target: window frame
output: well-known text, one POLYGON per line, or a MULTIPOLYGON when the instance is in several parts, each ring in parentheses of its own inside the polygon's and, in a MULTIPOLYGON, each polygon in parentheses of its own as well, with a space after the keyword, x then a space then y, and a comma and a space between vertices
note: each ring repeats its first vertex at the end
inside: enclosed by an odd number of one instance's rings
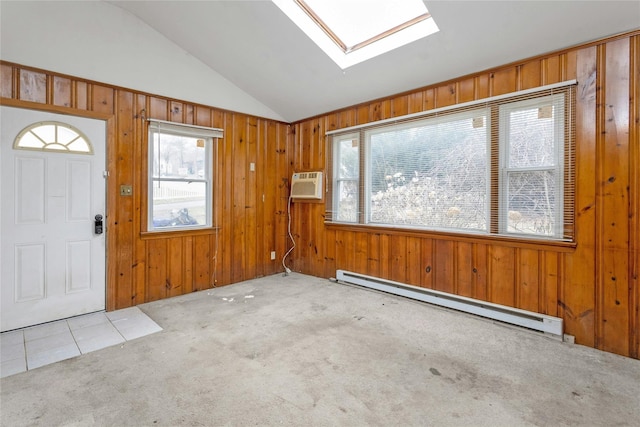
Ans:
MULTIPOLYGON (((326 132, 329 153, 327 157, 328 169, 334 171, 335 142, 348 134, 359 133, 360 165, 359 175, 361 182, 358 198, 361 204, 361 212, 357 222, 338 221, 337 205, 334 201, 336 196, 327 198, 325 221, 326 225, 340 225, 366 228, 387 229, 409 232, 448 234, 480 238, 496 238, 546 244, 562 245, 575 243, 575 123, 576 81, 573 80, 517 92, 378 121, 326 132), (364 136, 381 127, 391 127, 436 117, 446 112, 448 116, 466 111, 476 111, 487 118, 488 133, 487 172, 487 224, 486 231, 470 229, 457 229, 418 225, 373 223, 369 219, 371 215, 369 203, 371 199, 369 179, 371 158, 369 154, 371 147, 370 138, 364 136), (502 111, 523 109, 525 105, 539 106, 554 104, 561 100, 563 114, 554 115, 555 163, 553 170, 555 174, 556 194, 554 218, 556 227, 550 235, 508 232, 506 217, 508 213, 507 193, 508 183, 503 166, 506 149, 501 134, 505 125, 501 119, 501 106, 505 106, 502 111), (484 114, 483 110, 488 111, 488 115, 484 114)), ((328 182, 333 186, 327 190, 332 194, 335 182, 333 175, 328 182)), ((546 166, 535 170, 550 170, 546 166)))
MULTIPOLYGON (((339 172, 342 152, 341 150, 336 150, 338 153, 333 163, 332 176, 335 177, 334 184, 336 188, 340 189, 341 183, 346 181, 351 182, 355 182, 357 190, 361 188, 361 173, 355 178, 341 177, 339 172)), ((357 145, 358 171, 364 166, 362 162, 363 158, 361 136, 359 132, 354 132, 341 135, 335 142, 336 145, 340 145, 343 141, 355 141, 357 145)), ((357 224, 361 221, 362 208, 361 210, 362 202, 361 191, 358 191, 358 194, 356 198, 356 221, 340 221, 349 224, 357 224)), ((335 191, 333 194, 333 205, 338 206, 340 202, 340 191, 335 191)))
POLYGON ((146 233, 154 233, 185 232, 201 230, 211 230, 215 227, 213 223, 214 213, 214 172, 215 143, 217 139, 222 136, 222 130, 192 125, 187 125, 159 120, 148 119, 149 124, 147 134, 147 204, 146 208, 147 216, 146 233), (155 227, 153 221, 154 200, 153 189, 156 182, 182 182, 205 183, 205 224, 185 224, 177 226, 155 227), (202 177, 187 176, 182 178, 178 177, 154 177, 154 167, 155 147, 154 134, 174 136, 204 140, 204 171, 202 177))
POLYGON ((499 107, 499 120, 500 130, 499 155, 500 159, 499 172, 499 200, 498 221, 499 235, 529 236, 537 238, 561 239, 564 232, 564 169, 565 161, 564 157, 565 143, 564 117, 566 116, 564 94, 553 94, 530 99, 506 103, 499 107), (510 174, 515 173, 538 172, 551 171, 555 174, 556 198, 554 217, 555 226, 552 235, 546 236, 529 233, 519 233, 508 230, 509 198, 509 180, 510 174), (524 167, 510 167, 509 159, 513 145, 510 142, 510 112, 543 107, 550 104, 555 106, 558 100, 562 100, 562 118, 559 114, 553 118, 554 150, 554 164, 550 166, 524 167))

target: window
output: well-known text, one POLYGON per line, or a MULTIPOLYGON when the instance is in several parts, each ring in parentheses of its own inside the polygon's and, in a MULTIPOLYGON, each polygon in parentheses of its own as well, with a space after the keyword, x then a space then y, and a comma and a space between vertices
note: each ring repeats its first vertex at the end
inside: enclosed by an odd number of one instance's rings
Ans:
POLYGON ((422 0, 327 0, 271 0, 340 67, 344 69, 437 32, 438 28, 422 0))
POLYGON ((206 228, 212 226, 212 191, 213 139, 222 136, 221 130, 208 128, 181 125, 160 121, 150 120, 149 135, 148 231, 157 231, 183 229, 206 228))
POLYGON ((358 219, 358 213, 359 203, 358 198, 359 176, 359 150, 358 133, 341 136, 335 143, 336 155, 335 172, 334 170, 337 214, 336 220, 347 222, 356 222, 358 219))
POLYGON ((574 85, 562 84, 549 89, 503 96, 341 130, 330 132, 333 188, 328 198, 327 221, 464 233, 493 234, 561 240, 573 240, 573 125, 574 85))
POLYGON ((59 122, 50 121, 48 122, 39 122, 31 125, 21 131, 14 142, 14 149, 42 151, 62 152, 80 154, 93 154, 93 148, 88 138, 82 132, 70 125, 59 122))
POLYGON ((501 140, 500 167, 501 209, 500 228, 503 233, 528 234, 552 237, 562 235, 563 227, 563 198, 562 193, 564 138, 564 98, 561 94, 512 103, 500 106, 501 140))

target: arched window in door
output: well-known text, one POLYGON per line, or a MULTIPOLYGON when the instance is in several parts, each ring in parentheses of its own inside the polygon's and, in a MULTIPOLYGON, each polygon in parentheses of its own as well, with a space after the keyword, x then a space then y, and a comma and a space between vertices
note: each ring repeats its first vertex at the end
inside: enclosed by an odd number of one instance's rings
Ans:
POLYGON ((93 154, 93 148, 89 140, 81 131, 70 125, 61 122, 51 121, 34 123, 21 131, 16 138, 13 147, 15 149, 25 150, 46 151, 82 154, 93 154))

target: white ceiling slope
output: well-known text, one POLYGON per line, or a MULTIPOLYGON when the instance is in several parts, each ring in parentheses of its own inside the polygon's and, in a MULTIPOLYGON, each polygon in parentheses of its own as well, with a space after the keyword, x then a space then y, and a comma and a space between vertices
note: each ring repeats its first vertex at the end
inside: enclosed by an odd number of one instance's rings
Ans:
POLYGON ((14 1, 0 0, 0 58, 7 61, 164 96, 283 121, 285 119, 181 47, 177 45, 127 11, 102 1, 14 1))
POLYGON ((640 27, 640 1, 424 1, 440 29, 438 33, 343 71, 330 59, 270 1, 258 1, 110 1, 134 14, 181 47, 289 121, 294 121, 377 98, 413 89, 640 27))

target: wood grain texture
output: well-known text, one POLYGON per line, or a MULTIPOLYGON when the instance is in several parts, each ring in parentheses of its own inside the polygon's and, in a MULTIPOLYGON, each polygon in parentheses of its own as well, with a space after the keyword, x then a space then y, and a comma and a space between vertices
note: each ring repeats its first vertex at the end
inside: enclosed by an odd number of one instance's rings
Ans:
POLYGON ((0 61, 0 96, 28 107, 109 119, 112 127, 108 137, 110 228, 108 232, 108 309, 119 308, 283 271, 281 259, 290 247, 287 210, 290 176, 295 170, 327 170, 326 131, 567 80, 577 79, 576 132, 576 248, 564 248, 538 244, 519 245, 512 242, 440 234, 332 226, 324 224, 324 203, 297 203, 293 205, 292 230, 298 246, 286 261, 297 271, 330 278, 340 268, 562 317, 566 333, 575 336, 577 343, 637 358, 640 354, 640 291, 638 287, 639 256, 640 166, 640 35, 634 33, 484 72, 334 112, 290 125, 173 99, 164 98, 0 61), (147 208, 147 130, 144 117, 223 128, 226 135, 214 144, 214 223, 217 228, 206 235, 193 234, 145 236, 147 208), (120 184, 133 184, 134 195, 121 198, 116 192, 120 184), (270 251, 276 251, 276 260, 271 260, 270 251))
POLYGON ((111 310, 243 280, 282 271, 278 260, 271 260, 270 253, 274 249, 281 258, 286 248, 286 203, 278 199, 288 194, 289 158, 288 125, 268 120, 171 99, 153 96, 71 77, 0 62, 0 95, 4 99, 22 102, 21 106, 110 120, 107 144, 108 193, 107 237, 108 243, 107 308, 111 310), (223 128, 226 136, 216 143, 214 158, 214 223, 221 228, 206 235, 143 236, 147 221, 147 118, 151 118, 223 128), (118 189, 121 184, 133 185, 133 196, 119 196, 118 189), (256 174, 248 176, 249 162, 255 163, 256 174))
MULTIPOLYGON (((640 299, 637 282, 638 260, 638 151, 638 52, 640 44, 638 34, 627 37, 620 37, 480 73, 475 75, 330 113, 323 117, 330 130, 397 116, 405 110, 412 113, 573 79, 577 79, 576 138, 576 231, 575 248, 567 250, 544 245, 517 246, 512 243, 478 239, 471 242, 453 234, 432 239, 415 232, 408 236, 401 230, 381 233, 377 230, 352 232, 349 227, 327 226, 311 227, 305 240, 322 243, 318 246, 326 251, 314 263, 325 261, 324 269, 300 263, 310 275, 323 270, 326 277, 334 276, 335 268, 362 268, 362 261, 355 262, 353 256, 367 248, 367 274, 413 284, 418 280, 416 264, 420 263, 419 285, 564 318, 566 333, 574 336, 578 343, 637 358, 639 353, 640 299)), ((290 170, 298 169, 297 158, 305 159, 304 166, 314 169, 327 168, 318 152, 324 146, 317 138, 312 146, 299 145, 297 149, 314 151, 313 158, 297 152, 290 170)), ((305 214, 319 222, 323 206, 309 206, 305 214)), ((293 125, 294 133, 314 127, 311 121, 304 120, 293 125)))

